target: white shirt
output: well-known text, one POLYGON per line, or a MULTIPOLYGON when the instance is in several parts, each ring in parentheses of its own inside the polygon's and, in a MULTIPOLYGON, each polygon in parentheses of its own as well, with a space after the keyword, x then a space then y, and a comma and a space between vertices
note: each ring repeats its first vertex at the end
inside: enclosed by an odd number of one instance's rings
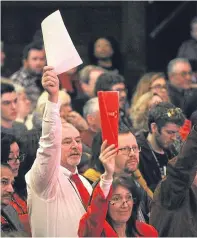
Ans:
MULTIPOLYGON (((61 138, 62 140, 61 131, 61 122, 59 114, 59 104, 53 103, 48 101, 45 108, 45 112, 43 116, 42 135, 39 142, 40 146, 37 152, 37 156, 31 169, 26 175, 26 179, 28 196, 28 209, 32 231, 32 237, 77 237, 78 226, 80 219, 84 214, 85 210, 79 197, 76 193, 77 189, 75 184, 70 181, 71 172, 60 165, 61 153, 61 138), (76 188, 76 190, 72 187, 76 188)), ((103 178, 100 184, 106 197, 107 195, 112 181, 104 181, 103 178)), ((83 176, 79 175, 79 176, 90 195, 92 191, 92 188, 88 181, 83 176)))

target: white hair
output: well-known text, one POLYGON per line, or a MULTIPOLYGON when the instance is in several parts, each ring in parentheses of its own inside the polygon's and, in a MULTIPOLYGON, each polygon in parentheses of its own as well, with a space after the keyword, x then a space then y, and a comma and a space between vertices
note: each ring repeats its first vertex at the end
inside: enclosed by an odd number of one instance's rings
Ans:
POLYGON ((22 86, 18 84, 14 83, 15 90, 17 94, 20 94, 24 92, 25 94, 25 88, 22 86))
POLYGON ((174 72, 174 66, 178 63, 180 62, 189 64, 190 65, 189 61, 187 60, 189 59, 183 58, 176 58, 172 60, 168 63, 167 70, 168 76, 172 73, 174 72))
POLYGON ((94 97, 87 101, 83 108, 83 115, 85 119, 86 119, 88 115, 91 115, 98 111, 99 111, 99 106, 98 97, 94 97))

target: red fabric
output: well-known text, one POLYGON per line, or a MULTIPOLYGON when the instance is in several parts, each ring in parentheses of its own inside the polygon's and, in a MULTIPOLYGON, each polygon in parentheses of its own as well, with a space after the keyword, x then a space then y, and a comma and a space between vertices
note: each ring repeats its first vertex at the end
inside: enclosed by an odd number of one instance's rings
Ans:
POLYGON ((186 140, 188 135, 189 135, 190 132, 192 127, 191 122, 190 120, 186 119, 183 126, 180 128, 179 132, 182 139, 184 142, 186 140))
MULTIPOLYGON (((80 237, 101 237, 103 230, 104 232, 104 236, 107 237, 118 237, 117 233, 114 230, 106 221, 105 219, 107 214, 108 206, 109 201, 112 195, 112 189, 111 187, 110 192, 107 198, 105 198, 99 184, 98 184, 95 189, 93 193, 93 196, 91 201, 91 205, 89 206, 87 211, 81 219, 79 224, 78 235, 80 237)), ((136 226, 141 235, 145 237, 158 237, 158 233, 155 228, 151 226, 141 222, 137 221, 136 226)))
POLYGON ((18 194, 14 193, 13 196, 13 198, 10 204, 16 211, 22 224, 23 224, 25 231, 29 234, 27 235, 31 236, 31 230, 28 216, 27 205, 26 201, 20 198, 18 194))
POLYGON ((85 207, 86 209, 88 206, 88 205, 90 197, 89 193, 83 184, 78 175, 79 174, 75 174, 71 176, 71 180, 75 183, 77 188, 82 200, 85 207))

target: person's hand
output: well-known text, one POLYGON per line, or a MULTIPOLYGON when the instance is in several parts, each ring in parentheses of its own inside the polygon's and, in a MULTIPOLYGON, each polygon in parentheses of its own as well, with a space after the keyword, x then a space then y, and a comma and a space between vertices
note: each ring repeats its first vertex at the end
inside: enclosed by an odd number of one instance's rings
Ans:
POLYGON ((45 66, 43 72, 42 81, 42 85, 45 90, 49 93, 49 100, 56 103, 58 101, 59 85, 59 80, 56 73, 54 72, 54 68, 50 66, 45 66))
POLYGON ((88 129, 88 125, 86 121, 80 114, 75 111, 71 111, 67 116, 66 118, 67 122, 71 123, 74 127, 80 131, 83 131, 88 129))
POLYGON ((112 179, 115 169, 115 157, 117 154, 117 149, 114 144, 109 146, 107 146, 107 141, 105 140, 102 145, 101 148, 101 152, 99 158, 103 165, 105 170, 105 173, 103 174, 103 178, 107 180, 112 179))

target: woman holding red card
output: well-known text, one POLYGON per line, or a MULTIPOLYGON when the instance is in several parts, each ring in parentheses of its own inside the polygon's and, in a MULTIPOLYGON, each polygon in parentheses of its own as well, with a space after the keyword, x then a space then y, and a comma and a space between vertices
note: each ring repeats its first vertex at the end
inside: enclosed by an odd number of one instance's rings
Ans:
POLYGON ((137 212, 140 201, 140 197, 138 189, 132 177, 124 174, 113 177, 115 165, 115 155, 110 152, 115 148, 112 145, 107 147, 106 140, 102 145, 101 150, 100 159, 105 169, 105 173, 101 176, 101 180, 105 174, 105 180, 107 175, 107 179, 105 182, 111 183, 110 189, 101 189, 99 183, 96 186, 93 193, 90 205, 86 213, 81 219, 80 222, 78 232, 79 237, 139 237, 158 237, 158 233, 155 228, 145 223, 141 222, 137 220, 137 212))

